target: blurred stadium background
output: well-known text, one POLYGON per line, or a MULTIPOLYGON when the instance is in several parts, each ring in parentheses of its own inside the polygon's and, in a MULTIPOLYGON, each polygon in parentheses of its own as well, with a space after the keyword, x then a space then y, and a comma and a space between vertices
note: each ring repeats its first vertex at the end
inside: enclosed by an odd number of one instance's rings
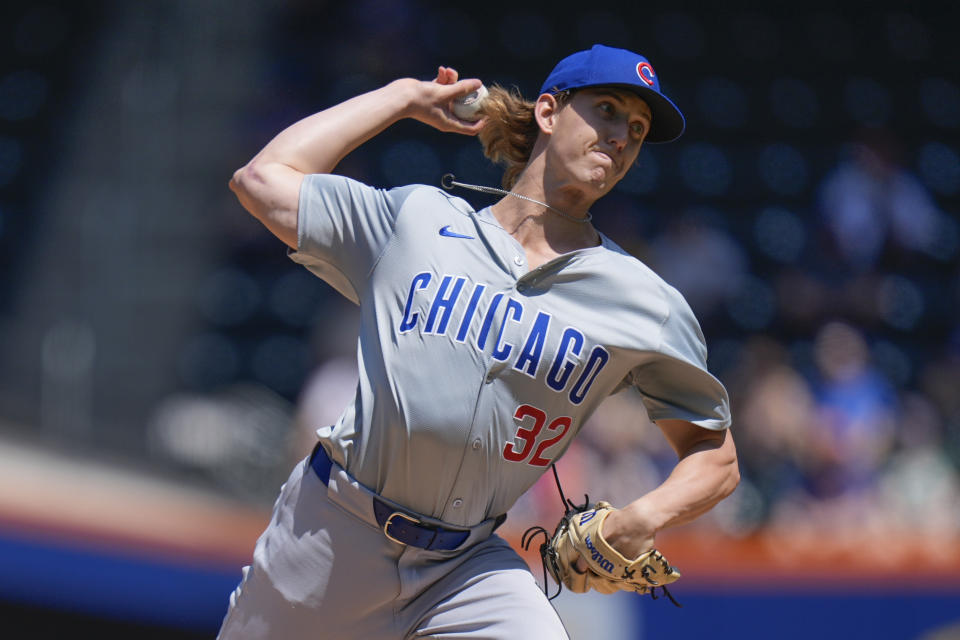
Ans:
MULTIPOLYGON (((300 1, 182 0, 5 3, 0 10, 0 601, 5 637, 212 637, 277 491, 292 464, 309 449, 311 428, 332 421, 355 386, 353 310, 323 283, 286 259, 283 247, 244 213, 225 186, 230 175, 282 127, 303 116, 400 76, 431 77, 439 63, 532 96, 557 59, 597 41, 641 50, 652 60, 689 123, 681 143, 643 149, 637 168, 595 211, 597 225, 684 292, 701 321, 711 350, 709 365, 731 390, 743 480, 736 493, 702 521, 660 536, 662 546, 686 575, 673 591, 685 608, 634 597, 560 599, 565 616, 591 622, 610 615, 610 638, 960 638, 960 66, 957 5, 938 2, 837 3, 783 7, 739 2, 662 6, 486 2, 474 6, 413 0, 300 1)), ((638 419, 636 399, 624 394, 607 402, 558 466, 568 495, 610 496, 618 505, 659 481, 672 460, 655 428, 638 419)), ((481 157, 478 143, 404 121, 347 158, 337 171, 379 186, 437 182, 449 170, 466 181, 497 185, 500 174, 481 157)), ((549 476, 514 509, 505 531, 516 542, 527 525, 555 523, 560 502, 549 476)), ((492 202, 464 193, 478 207, 492 202)), ((576 638, 602 637, 576 628, 576 638)))

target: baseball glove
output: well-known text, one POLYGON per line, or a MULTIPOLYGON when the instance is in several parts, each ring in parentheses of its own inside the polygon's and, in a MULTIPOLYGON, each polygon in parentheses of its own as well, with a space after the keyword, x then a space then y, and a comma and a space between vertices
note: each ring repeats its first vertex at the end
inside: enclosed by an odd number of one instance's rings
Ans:
MULTIPOLYGON (((619 590, 634 591, 641 594, 649 594, 656 600, 656 588, 660 588, 676 606, 680 606, 665 587, 680 578, 680 574, 657 549, 652 549, 632 560, 628 559, 606 542, 601 532, 602 523, 614 509, 610 503, 600 501, 594 504, 575 505, 570 502, 552 537, 545 541, 540 548, 545 573, 549 571, 556 583, 578 593, 586 592, 591 588, 601 593, 610 594, 619 590), (590 568, 582 574, 574 565, 581 556, 590 568)), ((525 534, 522 544, 528 548, 527 533, 547 533, 542 527, 536 527, 525 534)))

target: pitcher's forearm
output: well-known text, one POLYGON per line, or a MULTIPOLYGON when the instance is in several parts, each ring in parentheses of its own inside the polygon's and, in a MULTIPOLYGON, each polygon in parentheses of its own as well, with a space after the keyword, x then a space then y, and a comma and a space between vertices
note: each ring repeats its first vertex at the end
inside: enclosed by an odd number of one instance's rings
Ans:
POLYGON ((734 490, 739 482, 739 474, 736 455, 732 451, 732 438, 727 434, 724 444, 717 448, 709 448, 692 452, 680 461, 662 485, 627 506, 625 510, 644 511, 656 531, 690 522, 707 512, 734 490))

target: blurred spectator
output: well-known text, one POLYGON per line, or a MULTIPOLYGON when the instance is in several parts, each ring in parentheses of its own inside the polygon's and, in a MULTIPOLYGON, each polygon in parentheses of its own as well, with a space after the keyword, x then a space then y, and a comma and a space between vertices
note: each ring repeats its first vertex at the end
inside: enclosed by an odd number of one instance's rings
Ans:
POLYGON ((759 491, 765 512, 782 496, 803 490, 811 453, 811 432, 815 428, 816 410, 814 395, 807 381, 791 366, 789 352, 770 337, 759 336, 747 341, 742 351, 739 365, 731 376, 731 396, 734 400, 735 436, 741 460, 741 468, 749 483, 759 491))
POLYGON ((893 389, 887 380, 873 367, 865 338, 857 329, 845 323, 834 321, 823 326, 816 337, 814 348, 816 368, 813 381, 817 415, 810 434, 815 458, 811 486, 814 495, 826 497, 871 489, 877 481, 879 470, 893 444, 896 405, 893 389))
MULTIPOLYGON (((359 320, 359 309, 334 292, 329 292, 312 339, 315 351, 312 371, 304 383, 297 400, 289 444, 290 463, 294 465, 310 453, 317 441, 315 433, 318 428, 335 424, 347 406, 356 396, 359 375, 356 350, 359 320)), ((325 286, 318 281, 316 287, 325 286)))
POLYGON ((301 393, 294 418, 294 428, 291 434, 290 454, 292 461, 297 462, 310 453, 317 441, 316 432, 318 428, 335 424, 346 407, 356 396, 359 375, 356 355, 342 355, 333 357, 317 366, 308 378, 301 393))
MULTIPOLYGON (((899 437, 901 449, 891 457, 880 486, 883 511, 889 519, 889 526, 909 535, 929 537, 944 542, 954 538, 960 528, 960 476, 944 450, 940 417, 934 406, 920 394, 910 393, 904 397, 899 437)), ((951 545, 940 546, 946 552, 952 552, 951 545)), ((937 549, 937 543, 926 545, 932 550, 937 549)))
POLYGON ((930 401, 942 420, 943 428, 943 448, 951 458, 954 465, 960 468, 960 392, 960 326, 954 332, 952 338, 925 367, 919 377, 921 393, 930 401))
POLYGON ((826 176, 820 188, 819 207, 827 230, 840 260, 855 273, 868 271, 877 267, 885 251, 932 253, 935 249, 941 214, 931 196, 915 176, 903 167, 900 161, 900 151, 893 137, 883 129, 864 129, 856 135, 845 156, 831 173, 826 176))
POLYGON ((716 217, 710 210, 690 210, 670 220, 664 232, 652 241, 650 256, 652 262, 651 266, 662 278, 681 292, 701 321, 713 314, 719 305, 739 291, 747 269, 747 259, 743 248, 712 219, 716 217))

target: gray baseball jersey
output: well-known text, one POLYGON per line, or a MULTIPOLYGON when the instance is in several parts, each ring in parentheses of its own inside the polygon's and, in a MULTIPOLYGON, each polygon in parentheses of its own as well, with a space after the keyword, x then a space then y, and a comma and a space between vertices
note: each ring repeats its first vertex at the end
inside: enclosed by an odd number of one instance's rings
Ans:
POLYGON ((335 425, 317 430, 330 456, 361 484, 411 510, 460 526, 471 526, 505 512, 564 451, 601 400, 630 385, 640 391, 651 420, 682 419, 715 431, 730 426, 729 400, 723 385, 706 370, 706 348, 698 323, 680 293, 601 233, 601 245, 568 253, 529 271, 523 248, 486 209, 476 211, 466 202, 434 187, 415 185, 382 191, 338 175, 314 175, 305 177, 300 196, 297 251, 290 256, 361 306, 359 354, 360 380, 356 398, 335 425))

